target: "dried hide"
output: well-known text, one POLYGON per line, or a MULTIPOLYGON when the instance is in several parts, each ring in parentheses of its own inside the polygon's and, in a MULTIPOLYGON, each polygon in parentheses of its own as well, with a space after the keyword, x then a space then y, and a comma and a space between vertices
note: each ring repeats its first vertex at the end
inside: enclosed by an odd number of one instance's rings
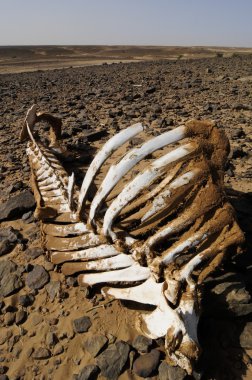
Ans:
POLYGON ((152 338, 165 337, 166 350, 170 361, 191 373, 193 364, 199 355, 199 346, 197 338, 197 329, 200 307, 200 284, 221 262, 225 256, 240 249, 244 237, 236 221, 233 208, 227 201, 223 186, 223 172, 229 151, 229 144, 225 135, 211 121, 191 121, 172 130, 154 137, 139 123, 121 131, 108 140, 94 158, 86 173, 80 190, 74 183, 74 174, 68 174, 54 153, 57 148, 57 139, 60 135, 61 125, 59 120, 48 114, 37 114, 34 105, 27 114, 21 138, 31 138, 27 148, 32 174, 32 186, 37 203, 36 215, 41 221, 41 232, 42 244, 54 264, 62 264, 61 269, 65 275, 80 273, 78 277, 79 284, 93 286, 97 284, 104 284, 103 292, 105 296, 155 306, 154 311, 140 314, 136 324, 141 333, 152 338), (51 125, 51 141, 48 148, 35 139, 33 131, 35 122, 46 119, 51 125), (140 142, 137 146, 133 147, 133 141, 140 142), (98 189, 94 194, 94 183, 98 189), (137 137, 145 135, 144 140, 137 137))

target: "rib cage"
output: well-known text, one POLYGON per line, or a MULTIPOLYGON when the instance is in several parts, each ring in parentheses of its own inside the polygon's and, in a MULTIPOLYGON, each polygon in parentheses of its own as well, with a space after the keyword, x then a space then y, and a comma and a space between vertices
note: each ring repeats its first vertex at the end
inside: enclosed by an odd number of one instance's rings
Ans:
MULTIPOLYGON (((54 137, 49 148, 35 141, 32 130, 39 117, 34 106, 28 111, 25 126, 31 139, 27 150, 33 175, 32 185, 37 202, 36 216, 41 220, 42 243, 54 264, 62 264, 61 270, 66 275, 82 272, 78 277, 79 283, 92 286, 101 283, 114 283, 131 284, 129 288, 106 288, 102 291, 106 296, 149 304, 156 306, 154 312, 142 315, 136 323, 143 334, 155 338, 166 335, 166 348, 169 359, 191 373, 194 360, 198 357, 197 325, 200 303, 198 285, 215 269, 230 250, 237 250, 243 242, 244 237, 235 219, 234 211, 226 199, 223 187, 223 170, 229 151, 229 144, 225 135, 211 122, 192 121, 171 131, 150 139, 134 148, 129 147, 131 139, 146 132, 140 122, 112 137, 96 155, 87 172, 79 192, 74 185, 74 177, 68 175, 52 151, 57 141, 54 137), (98 186, 96 193, 92 195, 91 186, 95 181, 98 186), (125 154, 119 156, 123 145, 125 154), (170 143, 176 145, 169 149, 170 143)), ((48 119, 54 125, 53 116, 48 119)))

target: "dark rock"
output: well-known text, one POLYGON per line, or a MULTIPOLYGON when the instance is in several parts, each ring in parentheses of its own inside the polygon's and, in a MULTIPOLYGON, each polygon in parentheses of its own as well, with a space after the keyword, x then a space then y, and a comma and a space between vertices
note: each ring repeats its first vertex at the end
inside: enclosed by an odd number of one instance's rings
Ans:
POLYGON ((247 349, 251 349, 252 347, 252 322, 247 322, 243 331, 240 336, 240 346, 247 349))
POLYGON ((6 312, 6 314, 4 316, 4 324, 7 326, 9 326, 13 324, 15 320, 15 313, 11 312, 6 312))
POLYGON ((43 348, 41 347, 34 351, 34 352, 32 356, 33 358, 38 360, 42 360, 50 358, 51 354, 51 353, 47 348, 43 348))
POLYGON ((210 291, 210 292, 205 299, 207 298, 206 302, 203 301, 204 305, 204 309, 208 315, 213 316, 218 315, 227 316, 231 314, 233 315, 240 316, 248 315, 252 312, 252 308, 251 297, 249 293, 246 289, 245 284, 237 281, 238 282, 222 282, 214 286, 210 291))
POLYGON ((152 339, 146 337, 141 335, 138 335, 134 340, 132 344, 133 347, 140 353, 147 353, 149 350, 149 348, 152 344, 152 339))
POLYGON ((114 344, 110 345, 103 353, 99 355, 97 359, 97 363, 101 371, 102 376, 103 376, 110 380, 117 380, 119 375, 121 372, 127 361, 130 349, 130 347, 127 343, 122 341, 119 341, 114 344))
POLYGON ((55 333, 53 332, 48 332, 47 336, 46 334, 46 339, 45 341, 46 345, 50 347, 50 348, 55 346, 58 342, 58 339, 55 333))
POLYGON ((15 321, 16 324, 18 325, 24 323, 27 318, 27 314, 26 311, 25 311, 21 309, 22 310, 18 310, 16 314, 15 321))
POLYGON ((239 147, 238 149, 238 147, 233 149, 232 158, 234 159, 241 158, 247 155, 248 154, 244 151, 243 150, 243 149, 239 147))
POLYGON ((6 366, 0 366, 0 374, 2 375, 4 374, 8 371, 8 367, 6 366))
POLYGON ((187 375, 185 371, 181 368, 176 366, 176 367, 171 366, 167 363, 164 360, 160 365, 158 371, 159 375, 158 379, 161 380, 184 380, 187 375))
POLYGON ((85 341, 83 344, 84 349, 89 352, 89 353, 92 357, 96 357, 101 351, 107 343, 108 342, 108 338, 103 335, 94 335, 85 341))
POLYGON ((50 277, 47 271, 43 267, 39 265, 35 265, 32 271, 27 275, 26 282, 29 288, 34 289, 41 289, 45 284, 49 282, 50 278, 50 277))
POLYGON ((9 193, 12 193, 23 188, 24 184, 22 181, 17 181, 17 182, 10 186, 9 191, 9 193))
POLYGON ((0 376, 0 380, 9 380, 9 377, 5 374, 1 375, 0 376))
POLYGON ((133 369, 134 373, 141 377, 145 378, 154 375, 159 363, 160 353, 158 350, 154 349, 151 352, 140 356, 136 359, 133 365, 133 369))
POLYGON ((88 365, 84 367, 78 375, 77 378, 77 380, 95 380, 97 377, 100 371, 99 367, 95 365, 88 365))
POLYGON ((22 216, 22 220, 26 222, 26 223, 30 223, 34 221, 33 211, 28 211, 28 212, 23 214, 22 216))
POLYGON ((12 218, 17 217, 30 210, 34 207, 35 207, 35 200, 33 194, 28 190, 25 191, 11 198, 6 202, 0 205, 0 221, 12 218))
POLYGON ((25 254, 29 256, 33 259, 34 259, 44 254, 44 250, 42 248, 38 247, 33 247, 35 248, 28 248, 25 252, 25 254))
POLYGON ((146 89, 145 93, 148 94, 152 94, 156 91, 156 87, 152 86, 154 87, 150 87, 146 89))
POLYGON ((8 253, 14 248, 18 241, 18 237, 19 233, 11 227, 6 228, 0 229, 0 256, 1 256, 8 253))
POLYGON ((9 275, 11 273, 15 272, 17 268, 17 265, 13 262, 10 260, 2 260, 4 261, 0 261, 0 278, 1 278, 5 275, 9 275))
POLYGON ((78 284, 78 282, 76 278, 74 277, 67 277, 66 281, 66 285, 69 287, 76 287, 78 284))
POLYGON ((49 295, 50 301, 54 301, 55 297, 58 296, 59 296, 61 287, 60 281, 50 281, 45 287, 46 290, 48 295, 49 295))
POLYGON ((87 316, 83 316, 83 317, 73 320, 73 326, 74 330, 76 333, 80 333, 87 332, 91 326, 92 324, 90 318, 87 316))
POLYGON ((85 136, 86 137, 88 141, 96 141, 101 139, 102 137, 107 136, 108 133, 106 129, 102 129, 102 130, 92 132, 88 132, 85 136))
POLYGON ((19 274, 5 272, 1 280, 0 285, 0 296, 1 296, 5 297, 10 295, 21 288, 23 286, 23 282, 18 275, 19 274))
POLYGON ((28 307, 28 306, 32 305, 32 304, 34 301, 34 296, 31 294, 27 294, 23 295, 20 295, 19 298, 19 304, 24 307, 28 307))

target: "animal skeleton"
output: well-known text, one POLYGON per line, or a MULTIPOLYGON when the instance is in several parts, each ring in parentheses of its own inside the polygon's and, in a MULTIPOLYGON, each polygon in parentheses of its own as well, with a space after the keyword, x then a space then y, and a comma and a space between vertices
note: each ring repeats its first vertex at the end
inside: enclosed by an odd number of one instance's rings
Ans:
POLYGON ((36 105, 29 109, 21 135, 21 139, 30 138, 27 149, 32 173, 32 186, 37 203, 36 215, 41 221, 42 244, 50 255, 51 261, 56 264, 62 264, 62 272, 66 275, 82 272, 78 277, 79 284, 89 285, 119 283, 126 287, 105 287, 102 291, 105 296, 153 305, 155 311, 140 314, 136 327, 145 335, 154 339, 165 336, 166 351, 170 360, 191 374, 193 364, 199 354, 199 346, 197 338, 197 328, 200 306, 200 284, 221 262, 228 252, 238 249, 245 239, 236 221, 233 209, 226 199, 223 187, 223 170, 229 151, 229 144, 226 136, 210 121, 192 121, 148 140, 134 148, 126 144, 139 134, 146 133, 142 124, 137 123, 121 131, 108 140, 94 158, 86 173, 80 191, 74 185, 74 174, 69 176, 55 154, 58 148, 57 142, 61 132, 60 120, 48 114, 36 113, 36 105), (44 119, 51 124, 50 145, 46 148, 40 141, 36 141, 33 132, 35 123, 44 119), (112 158, 124 145, 128 151, 116 162, 112 158), (96 193, 92 194, 92 184, 102 176, 96 193), (183 142, 171 150, 168 145, 183 142))

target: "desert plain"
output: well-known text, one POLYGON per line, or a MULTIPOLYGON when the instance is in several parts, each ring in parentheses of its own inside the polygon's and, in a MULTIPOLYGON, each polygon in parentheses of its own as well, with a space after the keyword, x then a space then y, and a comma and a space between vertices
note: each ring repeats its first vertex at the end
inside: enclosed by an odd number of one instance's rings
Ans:
POLYGON ((144 378, 165 380, 200 379, 233 380, 252 379, 252 339, 251 265, 252 243, 252 49, 208 48, 101 46, 51 47, 0 47, 0 158, 0 224, 0 319, 1 323, 0 346, 0 380, 57 379, 139 379, 144 378), (20 142, 19 136, 27 109, 35 102, 40 111, 46 111, 62 118, 63 123, 61 144, 71 153, 65 167, 74 167, 80 183, 95 152, 116 132, 140 120, 157 134, 174 128, 192 118, 214 120, 219 128, 224 130, 230 141, 231 151, 225 174, 226 193, 236 211, 238 220, 247 240, 242 253, 227 260, 203 285, 202 313, 199 326, 199 339, 203 352, 192 376, 165 363, 164 344, 162 339, 150 341, 140 337, 134 326, 135 310, 117 301, 106 303, 99 291, 77 286, 75 277, 64 277, 58 267, 49 262, 41 247, 39 223, 33 216, 35 205, 30 188, 30 170, 25 151, 26 142, 20 142), (146 355, 146 361, 150 367, 149 374, 143 376, 143 368, 134 368, 134 362, 141 355, 146 355), (86 324, 86 332, 77 331, 75 321, 84 316, 86 324))

